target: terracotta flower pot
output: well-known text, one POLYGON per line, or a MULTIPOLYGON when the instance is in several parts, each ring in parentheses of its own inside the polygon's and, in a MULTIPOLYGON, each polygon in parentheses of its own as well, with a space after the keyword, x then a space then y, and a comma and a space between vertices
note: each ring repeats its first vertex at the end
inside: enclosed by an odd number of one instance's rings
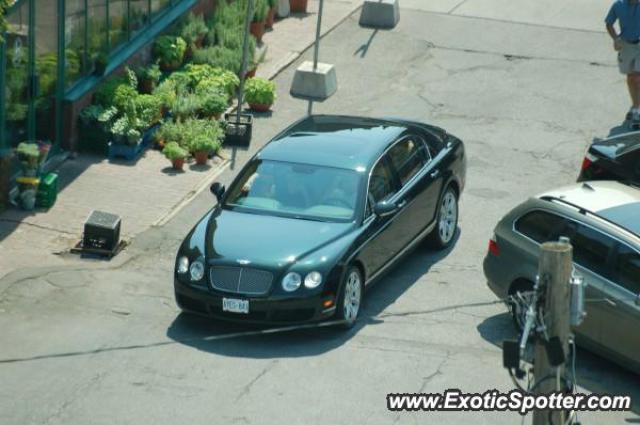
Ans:
POLYGON ((172 162, 173 169, 178 171, 182 171, 184 166, 185 160, 184 158, 176 158, 178 159, 174 159, 172 162))
POLYGON ((254 111, 259 112, 267 112, 271 109, 272 104, 249 103, 249 107, 254 111))
POLYGON ((276 12, 276 8, 270 8, 267 17, 265 24, 265 28, 268 29, 272 29, 274 24, 276 12))
POLYGON ((247 71, 245 75, 245 77, 246 79, 253 78, 256 76, 257 67, 256 67, 252 69, 247 71))
POLYGON ((291 13, 305 13, 307 12, 308 0, 290 0, 290 9, 291 13))
POLYGON ((258 43, 262 43, 262 38, 264 34, 265 30, 265 22, 263 21, 261 22, 251 22, 250 26, 250 30, 251 34, 255 37, 258 43))
POLYGON ((208 152, 206 151, 199 151, 194 153, 194 155, 196 162, 197 165, 204 165, 207 163, 208 159, 208 152))

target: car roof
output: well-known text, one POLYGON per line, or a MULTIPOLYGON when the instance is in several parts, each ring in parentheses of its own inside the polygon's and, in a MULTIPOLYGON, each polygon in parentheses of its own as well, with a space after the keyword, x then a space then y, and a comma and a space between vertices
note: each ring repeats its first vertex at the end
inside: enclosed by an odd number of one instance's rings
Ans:
POLYGON ((640 149, 640 131, 635 131, 633 132, 628 132, 603 139, 594 141, 590 148, 610 158, 616 158, 636 150, 640 149))
POLYGON ((615 181, 590 181, 566 186, 543 193, 536 197, 543 199, 554 199, 572 206, 578 207, 616 224, 640 237, 640 190, 615 181))
POLYGON ((408 128, 407 124, 392 120, 360 117, 329 115, 314 115, 303 119, 294 124, 277 136, 258 153, 258 159, 285 161, 350 169, 362 171, 362 168, 368 169, 395 139, 401 136, 408 128))

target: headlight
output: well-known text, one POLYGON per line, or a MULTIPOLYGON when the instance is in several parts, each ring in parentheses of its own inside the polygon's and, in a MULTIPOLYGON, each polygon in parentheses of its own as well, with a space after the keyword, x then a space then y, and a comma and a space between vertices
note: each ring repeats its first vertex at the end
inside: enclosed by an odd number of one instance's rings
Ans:
POLYGON ((204 276, 204 265, 201 261, 195 260, 191 265, 189 269, 190 271, 191 280, 194 281, 200 281, 204 276))
POLYGON ((282 286, 284 290, 288 292, 292 292, 299 288, 302 282, 300 274, 294 272, 290 272, 283 278, 282 282, 282 286))
POLYGON ((178 259, 177 266, 177 272, 180 274, 184 274, 188 272, 189 270, 189 260, 187 257, 183 256, 178 259))
POLYGON ((306 275, 304 282, 304 284, 306 288, 313 289, 319 286, 322 282, 322 274, 316 271, 314 271, 306 275))

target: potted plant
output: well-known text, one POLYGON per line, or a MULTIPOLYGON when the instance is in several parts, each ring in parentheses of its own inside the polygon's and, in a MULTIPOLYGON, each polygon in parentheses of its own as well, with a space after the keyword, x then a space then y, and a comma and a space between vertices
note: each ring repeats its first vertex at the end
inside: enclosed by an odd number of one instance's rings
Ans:
POLYGON ((94 63, 94 73, 99 76, 101 76, 105 74, 107 66, 108 66, 109 58, 108 54, 105 52, 100 52, 95 56, 94 63))
POLYGON ((267 17, 269 13, 269 6, 266 0, 257 0, 254 5, 255 7, 254 15, 252 21, 250 25, 250 31, 252 35, 254 35, 258 43, 261 43, 265 30, 265 24, 267 17))
POLYGON ((290 12, 293 13, 305 13, 307 12, 308 0, 290 0, 290 12))
POLYGON ((202 110, 202 105, 201 98, 197 95, 193 93, 189 93, 189 94, 182 96, 177 97, 171 108, 174 120, 179 122, 184 121, 189 118, 197 116, 202 110))
POLYGON ((190 13, 186 21, 182 27, 180 33, 181 37, 187 44, 186 58, 191 58, 194 48, 202 48, 204 40, 209 30, 202 15, 197 15, 190 13))
POLYGON ((190 147, 197 164, 200 165, 205 165, 207 162, 210 153, 218 148, 219 144, 217 139, 212 139, 206 134, 202 134, 195 137, 191 143, 190 147))
POLYGON ((268 29, 272 29, 274 24, 277 6, 278 0, 268 0, 268 12, 267 17, 265 23, 265 28, 268 29))
POLYGON ((153 55, 159 62, 160 68, 165 71, 168 72, 177 70, 183 63, 187 45, 184 38, 166 35, 158 38, 155 42, 153 48, 153 55))
POLYGON ((206 90, 202 90, 197 94, 200 96, 201 108, 202 114, 206 117, 212 118, 216 120, 220 119, 221 115, 226 109, 229 101, 228 97, 221 86, 213 86, 206 90))
POLYGON ((252 110, 259 112, 265 112, 269 110, 273 104, 276 98, 276 94, 275 91, 276 87, 274 82, 261 78, 252 78, 246 82, 245 91, 245 99, 252 110))
POLYGON ((168 115, 171 107, 175 101, 177 96, 176 85, 174 81, 169 79, 165 79, 164 81, 159 84, 153 92, 153 93, 161 102, 162 114, 164 117, 168 115))
POLYGON ((37 176, 40 163, 40 156, 41 154, 37 143, 21 142, 16 149, 16 154, 20 163, 21 163, 23 176, 29 177, 33 177, 37 176))
POLYGON ((189 153, 176 142, 168 142, 162 151, 166 158, 170 160, 174 169, 179 171, 183 170, 184 163, 189 153))
POLYGON ((159 67, 158 63, 155 63, 145 67, 140 67, 136 69, 136 74, 138 82, 138 88, 141 93, 146 94, 152 94, 160 80, 162 74, 159 67))

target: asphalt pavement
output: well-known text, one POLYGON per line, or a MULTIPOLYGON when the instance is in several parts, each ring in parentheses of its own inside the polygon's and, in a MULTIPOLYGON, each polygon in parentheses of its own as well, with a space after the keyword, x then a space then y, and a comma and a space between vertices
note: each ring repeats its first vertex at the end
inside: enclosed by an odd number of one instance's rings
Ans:
MULTIPOLYGON (((112 264, 88 260, 83 267, 27 270, 0 285, 0 423, 14 425, 43 424, 348 424, 463 424, 520 424, 519 414, 494 412, 397 413, 386 411, 386 393, 440 392, 452 387, 468 392, 514 389, 502 365, 500 343, 515 336, 508 315, 486 286, 481 265, 494 224, 511 208, 533 194, 574 181, 585 150, 592 138, 618 131, 628 103, 606 36, 598 31, 422 11, 417 7, 403 10, 399 26, 390 32, 359 28, 357 12, 323 38, 320 60, 336 64, 340 89, 330 100, 313 106, 314 112, 406 117, 436 124, 465 140, 468 153, 467 187, 461 201, 459 232, 455 245, 445 253, 418 248, 368 292, 360 321, 349 333, 325 327, 275 331, 213 322, 180 314, 174 302, 171 275, 176 249, 189 228, 215 203, 211 194, 204 191, 166 223, 141 234, 112 264)), ((631 394, 634 399, 633 412, 581 413, 582 424, 640 423, 640 390, 638 376, 581 349, 577 359, 578 383, 582 391, 631 394)), ((218 180, 227 184, 260 145, 307 111, 307 102, 293 99, 287 94, 295 67, 313 53, 309 51, 275 78, 280 96, 272 114, 257 115, 251 150, 226 150, 232 162, 218 180)))

